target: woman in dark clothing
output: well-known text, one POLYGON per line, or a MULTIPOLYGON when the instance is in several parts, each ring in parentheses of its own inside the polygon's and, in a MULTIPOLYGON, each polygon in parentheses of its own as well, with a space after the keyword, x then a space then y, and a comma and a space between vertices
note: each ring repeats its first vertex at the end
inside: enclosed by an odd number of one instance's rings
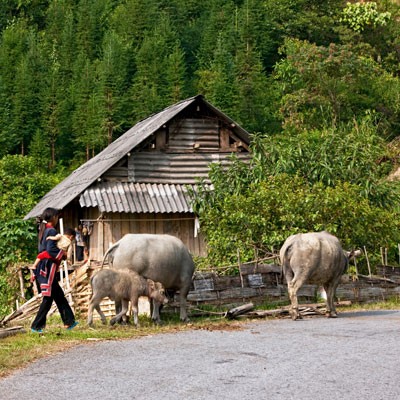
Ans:
POLYGON ((48 236, 54 236, 58 233, 55 228, 58 222, 59 216, 59 211, 53 208, 46 208, 42 215, 39 231, 39 253, 43 252, 47 252, 47 257, 42 259, 39 263, 34 272, 36 280, 42 294, 43 299, 38 312, 31 326, 33 332, 42 332, 46 325, 46 318, 54 299, 66 329, 73 329, 77 324, 75 320, 74 314, 65 297, 63 291, 58 282, 58 272, 61 261, 65 258, 66 253, 57 247, 57 240, 46 240, 48 236))

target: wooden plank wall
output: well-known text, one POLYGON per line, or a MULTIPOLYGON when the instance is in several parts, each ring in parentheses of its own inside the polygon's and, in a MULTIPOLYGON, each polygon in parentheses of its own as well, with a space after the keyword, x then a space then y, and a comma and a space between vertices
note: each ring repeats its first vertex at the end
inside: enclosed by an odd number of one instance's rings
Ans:
MULTIPOLYGON (((271 264, 260 264, 253 268, 248 265, 240 268, 241 275, 220 276, 213 272, 196 272, 188 298, 189 307, 194 308, 203 305, 223 306, 227 308, 243 303, 251 302, 255 304, 266 303, 274 303, 284 301, 288 302, 287 285, 282 282, 279 266, 271 264)), ((388 279, 362 277, 354 281, 345 275, 335 294, 339 301, 349 300, 354 302, 381 301, 400 296, 400 271, 397 271, 397 275, 393 275, 388 279)), ((91 293, 89 285, 89 277, 98 270, 98 265, 89 268, 81 267, 83 271, 75 270, 70 284, 75 287, 73 291, 74 302, 82 316, 86 316, 87 308, 91 293), (79 285, 75 285, 75 276, 81 277, 79 285)), ((318 286, 306 284, 298 292, 299 303, 315 302, 317 298, 318 286)), ((109 318, 114 315, 114 303, 106 298, 102 303, 102 309, 109 318)), ((168 312, 178 312, 179 306, 179 297, 176 293, 164 310, 168 312)))
POLYGON ((101 261, 103 256, 109 245, 114 243, 128 233, 141 233, 164 234, 169 234, 180 238, 192 254, 197 256, 206 254, 206 245, 202 236, 194 237, 194 216, 191 217, 187 214, 137 214, 115 213, 107 215, 104 219, 98 219, 97 210, 92 209, 85 218, 93 222, 93 231, 90 237, 90 260, 101 261))
POLYGON ((207 151, 218 152, 220 147, 219 132, 219 123, 217 119, 205 118, 185 118, 183 119, 176 119, 171 122, 169 128, 168 150, 170 151, 179 152, 186 151, 194 148, 195 144, 199 146, 200 151, 207 151))
MULTIPOLYGON (((252 302, 256 304, 281 301, 288 301, 287 285, 282 282, 280 274, 276 272, 257 273, 253 274, 245 271, 239 276, 219 276, 212 273, 206 274, 197 273, 188 296, 188 301, 192 306, 207 305, 236 305, 241 303, 252 302)), ((357 280, 351 280, 348 276, 344 276, 336 292, 337 299, 341 301, 349 300, 354 302, 381 301, 400 296, 400 272, 397 278, 393 275, 389 281, 376 278, 361 277, 357 280)), ((299 302, 315 302, 319 288, 318 285, 305 284, 298 292, 299 302)), ((179 299, 176 294, 169 306, 178 307, 179 299)))

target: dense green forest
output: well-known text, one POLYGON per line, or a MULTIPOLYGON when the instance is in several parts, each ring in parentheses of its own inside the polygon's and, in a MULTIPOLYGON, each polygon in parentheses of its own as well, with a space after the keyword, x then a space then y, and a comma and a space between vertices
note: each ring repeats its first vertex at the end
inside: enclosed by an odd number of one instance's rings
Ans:
POLYGON ((252 169, 237 162, 229 172, 214 166, 210 172, 215 188, 214 193, 204 193, 195 203, 210 247, 210 255, 205 262, 220 264, 234 261, 239 248, 244 258, 252 258, 255 252, 275 250, 289 234, 301 231, 327 229, 337 234, 347 247, 368 246, 378 260, 380 247, 387 246, 393 262, 398 259, 399 227, 399 183, 387 179, 399 163, 400 109, 400 6, 399 1, 360 2, 335 0, 1 0, 0 8, 0 304, 7 304, 13 290, 8 274, 17 263, 34 257, 35 228, 32 223, 20 220, 43 195, 72 170, 100 151, 138 121, 180 100, 200 93, 254 135, 252 169))

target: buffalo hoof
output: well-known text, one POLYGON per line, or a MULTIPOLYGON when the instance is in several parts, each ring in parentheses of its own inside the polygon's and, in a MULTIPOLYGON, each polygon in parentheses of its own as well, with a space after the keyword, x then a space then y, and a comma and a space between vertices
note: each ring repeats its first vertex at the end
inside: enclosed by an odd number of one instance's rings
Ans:
POLYGON ((331 318, 337 318, 338 316, 336 312, 327 312, 326 315, 326 317, 331 318))
POLYGON ((302 319, 302 317, 298 311, 297 312, 297 308, 296 310, 291 310, 290 313, 291 318, 293 321, 297 320, 302 319))

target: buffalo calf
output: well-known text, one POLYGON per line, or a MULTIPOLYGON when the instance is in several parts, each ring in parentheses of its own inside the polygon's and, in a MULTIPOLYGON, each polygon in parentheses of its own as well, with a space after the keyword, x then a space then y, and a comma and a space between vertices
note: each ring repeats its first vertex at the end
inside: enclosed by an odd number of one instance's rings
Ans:
POLYGON ((101 269, 91 280, 91 284, 93 293, 89 304, 87 324, 92 326, 93 320, 93 309, 96 309, 100 316, 103 324, 106 324, 106 318, 100 307, 100 303, 105 297, 109 297, 113 301, 122 303, 122 310, 116 316, 111 319, 110 324, 112 325, 121 319, 126 322, 129 303, 131 300, 134 318, 134 324, 138 326, 138 300, 140 296, 146 296, 160 304, 164 304, 168 302, 163 289, 160 284, 156 283, 150 279, 146 279, 134 272, 127 270, 123 270, 101 269))
MULTIPOLYGON (((150 234, 127 234, 108 249, 103 258, 103 263, 107 261, 116 269, 128 269, 163 285, 165 289, 177 290, 180 294, 180 318, 183 322, 188 320, 187 309, 187 296, 191 286, 195 266, 192 257, 187 248, 180 239, 170 235, 150 234)), ((157 302, 153 302, 154 307, 152 317, 154 321, 159 322, 160 320, 159 306, 157 302)))

